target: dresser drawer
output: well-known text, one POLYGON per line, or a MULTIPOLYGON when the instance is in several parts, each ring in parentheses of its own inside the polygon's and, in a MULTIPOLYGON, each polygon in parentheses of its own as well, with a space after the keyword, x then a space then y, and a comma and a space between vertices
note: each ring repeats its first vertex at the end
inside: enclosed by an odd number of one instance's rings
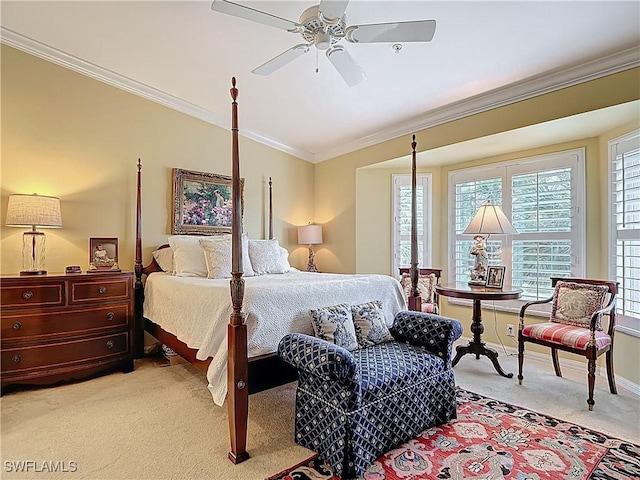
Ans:
POLYGON ((71 305, 97 301, 122 300, 130 298, 131 283, 130 279, 106 279, 103 281, 76 281, 70 282, 70 291, 69 304, 71 305))
POLYGON ((87 339, 68 342, 61 342, 40 346, 3 349, 1 354, 2 372, 10 372, 33 369, 41 367, 55 368, 65 364, 71 364, 77 362, 90 362, 126 354, 129 352, 129 335, 127 331, 119 334, 108 335, 87 339))
POLYGON ((12 308, 27 308, 38 307, 61 306, 65 303, 64 281, 53 283, 46 283, 38 285, 16 286, 2 285, 0 301, 3 309, 12 308))
POLYGON ((65 311, 35 313, 26 315, 18 314, 2 315, 1 321, 2 325, 1 338, 3 343, 8 341, 22 338, 26 340, 31 337, 63 335, 86 332, 109 328, 125 328, 128 324, 131 312, 128 304, 115 305, 93 308, 69 309, 65 311))

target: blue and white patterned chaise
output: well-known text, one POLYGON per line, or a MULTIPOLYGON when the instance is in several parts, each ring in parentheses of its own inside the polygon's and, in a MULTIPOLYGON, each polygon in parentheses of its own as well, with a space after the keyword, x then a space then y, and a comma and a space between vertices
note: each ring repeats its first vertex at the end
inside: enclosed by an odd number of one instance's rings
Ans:
POLYGON ((445 423, 456 417, 455 382, 451 364, 452 344, 462 333, 462 326, 457 320, 436 315, 417 312, 403 311, 396 315, 391 333, 396 340, 350 351, 321 339, 303 334, 289 334, 281 340, 278 351, 281 358, 298 369, 299 379, 296 398, 295 427, 295 442, 314 451, 333 468, 335 475, 344 478, 361 476, 369 465, 379 456, 433 426, 445 423))

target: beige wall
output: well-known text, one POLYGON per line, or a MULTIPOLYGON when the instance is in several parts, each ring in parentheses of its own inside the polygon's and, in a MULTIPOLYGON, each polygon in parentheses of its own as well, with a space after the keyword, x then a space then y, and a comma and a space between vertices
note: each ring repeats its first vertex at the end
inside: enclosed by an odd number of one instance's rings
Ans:
MULTIPOLYGON (((135 232, 136 162, 140 157, 143 165, 143 239, 145 263, 154 247, 165 242, 171 230, 171 211, 172 167, 231 175, 231 137, 230 130, 217 127, 3 45, 1 86, 2 144, 2 231, 0 271, 4 274, 17 273, 21 268, 22 228, 4 227, 7 196, 13 193, 36 193, 61 197, 63 229, 46 229, 47 247, 46 268, 51 272, 63 272, 65 265, 78 264, 85 270, 88 263, 88 238, 93 237, 118 237, 121 269, 133 269, 135 232)), ((274 192, 274 230, 281 243, 292 252, 290 259, 294 267, 306 266, 306 248, 298 247, 295 226, 313 221, 313 165, 294 157, 242 137, 240 141, 241 174, 245 179, 245 207, 244 228, 251 238, 267 238, 268 178, 273 176, 274 192)), ((242 112, 241 93, 238 106, 242 112)))

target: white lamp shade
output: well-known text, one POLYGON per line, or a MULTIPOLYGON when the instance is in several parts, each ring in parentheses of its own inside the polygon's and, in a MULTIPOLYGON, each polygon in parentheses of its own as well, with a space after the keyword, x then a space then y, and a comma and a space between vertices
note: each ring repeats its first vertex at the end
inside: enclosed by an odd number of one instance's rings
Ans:
POLYGON ((516 234, 518 233, 498 205, 485 204, 480 207, 471 221, 462 234, 516 234))
POLYGON ((317 225, 309 224, 309 225, 298 227, 298 244, 303 245, 322 244, 322 229, 321 225, 317 225))
POLYGON ((6 226, 17 227, 36 227, 34 226, 58 228, 62 226, 60 203, 59 198, 39 195, 14 194, 9 196, 8 201, 6 221, 6 226))

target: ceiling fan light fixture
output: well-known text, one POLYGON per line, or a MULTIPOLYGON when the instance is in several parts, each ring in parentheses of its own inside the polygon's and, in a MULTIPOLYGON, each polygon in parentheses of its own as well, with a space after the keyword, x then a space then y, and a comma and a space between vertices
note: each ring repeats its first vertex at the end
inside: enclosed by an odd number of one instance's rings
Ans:
POLYGON ((330 34, 326 32, 317 32, 315 39, 315 46, 320 50, 325 50, 329 49, 332 43, 332 39, 330 34))

